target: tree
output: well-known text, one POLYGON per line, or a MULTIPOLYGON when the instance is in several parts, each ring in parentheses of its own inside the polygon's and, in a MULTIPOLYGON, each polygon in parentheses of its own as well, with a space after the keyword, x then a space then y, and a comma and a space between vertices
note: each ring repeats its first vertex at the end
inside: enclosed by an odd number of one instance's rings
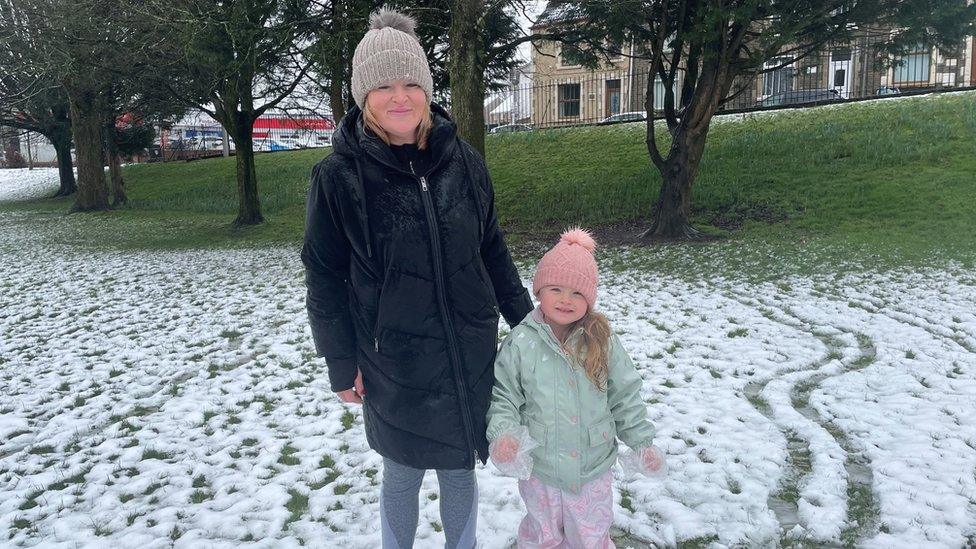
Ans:
POLYGON ((78 167, 77 192, 73 212, 109 209, 109 196, 116 206, 126 202, 114 129, 117 118, 123 113, 135 113, 143 120, 175 113, 171 101, 162 98, 146 75, 165 72, 158 47, 165 40, 144 24, 138 13, 122 0, 0 0, 0 20, 5 30, 0 36, 0 60, 9 61, 11 69, 0 82, 6 99, 0 105, 0 117, 4 106, 22 124, 31 123, 51 140, 58 152, 63 194, 74 186, 71 166, 69 125, 74 138, 78 167), (106 184, 104 168, 107 161, 110 167, 112 186, 106 184))
POLYGON ((314 69, 318 77, 314 81, 320 85, 319 90, 328 97, 330 109, 333 119, 337 122, 345 115, 347 108, 354 104, 351 88, 352 59, 356 46, 366 31, 369 14, 384 3, 380 0, 332 0, 328 5, 326 19, 316 32, 316 40, 310 55, 314 63, 314 69))
POLYGON ((177 61, 176 70, 160 77, 158 84, 183 102, 206 113, 221 124, 235 144, 239 203, 235 226, 255 225, 264 221, 259 199, 254 159, 253 126, 256 119, 288 97, 305 78, 311 67, 308 53, 315 32, 323 20, 323 8, 320 4, 290 0, 227 0, 219 3, 206 0, 155 0, 148 2, 131 0, 155 26, 156 31, 168 36, 169 51, 165 54, 177 61))
POLYGON ((23 27, 32 12, 14 11, 12 4, 0 1, 0 25, 5 31, 0 34, 0 64, 4 69, 0 76, 0 125, 38 133, 47 138, 55 148, 59 170, 59 189, 54 196, 69 196, 77 190, 71 154, 71 133, 67 97, 57 80, 57 74, 46 66, 28 62, 34 36, 31 31, 23 27))
POLYGON ((485 137, 484 104, 486 91, 490 86, 493 75, 508 75, 515 62, 514 57, 518 46, 526 42, 542 40, 577 40, 589 32, 585 27, 561 29, 545 33, 523 33, 517 21, 518 12, 525 9, 522 0, 450 0, 450 20, 447 33, 448 71, 451 93, 451 113, 458 127, 458 134, 484 155, 485 137))
MULTIPOLYGON (((665 92, 663 113, 670 138, 664 153, 657 144, 654 117, 648 116, 646 144, 650 159, 662 177, 662 184, 652 212, 652 224, 643 237, 694 238, 701 234, 690 223, 692 187, 697 175, 712 118, 719 107, 737 93, 732 89, 736 82, 748 82, 765 70, 767 61, 788 54, 796 61, 831 44, 843 44, 870 26, 892 35, 876 52, 880 61, 921 44, 957 47, 974 29, 976 7, 963 0, 589 0, 571 3, 566 24, 596 29, 611 42, 626 40, 649 45, 649 69, 661 79, 665 92), (674 90, 679 71, 684 72, 680 92, 674 90)), ((654 78, 649 76, 645 100, 647 113, 654 113, 654 78)))
POLYGON ((56 0, 1 0, 0 15, 4 20, 5 35, 15 46, 17 65, 24 91, 21 96, 39 99, 45 93, 61 94, 66 100, 75 145, 78 168, 77 189, 72 211, 94 211, 109 209, 109 192, 104 173, 105 158, 103 142, 106 120, 114 120, 113 99, 124 87, 119 82, 134 82, 137 71, 145 67, 142 47, 146 42, 119 0, 74 0, 67 2, 56 0))

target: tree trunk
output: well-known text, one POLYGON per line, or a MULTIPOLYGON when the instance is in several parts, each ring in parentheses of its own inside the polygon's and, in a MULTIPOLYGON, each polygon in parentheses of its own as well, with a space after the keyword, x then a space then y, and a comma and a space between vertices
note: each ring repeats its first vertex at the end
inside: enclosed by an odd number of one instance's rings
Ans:
POLYGON ((105 148, 107 163, 108 163, 111 183, 112 199, 112 208, 124 205, 128 202, 124 187, 124 181, 122 176, 121 159, 116 139, 114 122, 106 125, 104 129, 105 148))
POLYGON ((107 187, 104 172, 102 138, 102 114, 98 108, 92 93, 80 93, 69 90, 69 98, 72 128, 76 145, 78 168, 77 190, 76 199, 71 211, 88 211, 105 210, 109 208, 107 187))
POLYGON ((71 146, 71 133, 66 129, 62 131, 55 132, 48 136, 56 152, 59 174, 60 187, 54 197, 60 197, 69 196, 77 191, 77 187, 73 167, 73 163, 70 150, 71 146))
POLYGON ((481 0, 454 0, 451 21, 448 35, 450 48, 449 74, 451 85, 451 114, 457 126, 459 136, 470 144, 484 156, 485 148, 484 100, 485 88, 483 59, 479 52, 481 31, 476 27, 483 8, 481 0))
POLYGON ((343 99, 343 91, 345 87, 345 83, 343 78, 342 61, 336 60, 331 66, 329 100, 334 122, 337 126, 339 121, 345 116, 345 103, 343 99))
POLYGON ((236 121, 232 133, 235 142, 238 192, 239 198, 239 213, 234 222, 235 227, 261 224, 264 220, 261 211, 257 185, 253 146, 253 124, 248 116, 240 116, 240 120, 236 121))
POLYGON ((673 139, 669 154, 660 172, 662 177, 662 184, 652 212, 653 224, 640 236, 645 237, 676 239, 695 238, 702 234, 690 224, 692 187, 696 178, 704 148, 707 131, 707 124, 704 132, 694 132, 681 125, 673 139))

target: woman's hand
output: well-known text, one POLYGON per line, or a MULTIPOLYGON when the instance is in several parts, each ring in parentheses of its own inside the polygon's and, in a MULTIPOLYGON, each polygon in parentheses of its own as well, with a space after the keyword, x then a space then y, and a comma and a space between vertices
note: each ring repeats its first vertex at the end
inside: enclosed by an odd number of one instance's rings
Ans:
POLYGON ((341 401, 346 403, 359 404, 363 403, 362 397, 366 395, 363 383, 361 371, 357 370, 357 374, 355 378, 353 388, 336 392, 341 401))

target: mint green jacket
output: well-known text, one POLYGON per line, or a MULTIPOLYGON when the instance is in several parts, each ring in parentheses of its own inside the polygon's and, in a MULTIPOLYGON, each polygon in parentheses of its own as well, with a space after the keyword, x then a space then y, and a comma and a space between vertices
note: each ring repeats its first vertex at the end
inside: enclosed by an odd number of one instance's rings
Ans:
MULTIPOLYGON (((655 431, 647 416, 646 406, 640 395, 642 380, 616 335, 611 336, 607 390, 603 393, 590 380, 586 373, 571 356, 564 353, 551 329, 542 319, 541 312, 538 308, 517 325, 502 343, 495 361, 496 380, 488 413, 488 440, 492 441, 521 425, 526 425, 532 438, 541 445, 531 452, 534 462, 532 474, 550 486, 577 493, 582 485, 604 474, 616 460, 618 439, 632 449, 652 444, 655 431)), ((574 349, 578 331, 567 338, 567 346, 574 349)))

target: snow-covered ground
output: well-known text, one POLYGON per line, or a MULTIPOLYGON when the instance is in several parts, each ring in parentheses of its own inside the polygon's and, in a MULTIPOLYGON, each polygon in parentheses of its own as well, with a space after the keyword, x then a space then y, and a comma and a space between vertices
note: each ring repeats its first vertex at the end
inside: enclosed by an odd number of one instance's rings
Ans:
POLYGON ((21 169, 0 169, 0 203, 23 201, 53 195, 59 189, 58 170, 53 168, 36 168, 32 170, 25 168, 21 169))
MULTIPOLYGON (((366 447, 360 410, 338 402, 329 391, 325 368, 314 355, 304 308, 303 273, 296 249, 125 252, 59 246, 46 232, 69 230, 78 218, 70 215, 34 224, 28 212, 0 210, 0 546, 89 547, 378 547, 380 458, 366 447)), ((677 276, 646 265, 695 263, 703 247, 605 252, 600 305, 634 357, 644 379, 643 394, 671 467, 666 478, 616 478, 616 520, 622 546, 671 546, 694 539, 706 546, 857 545, 868 547, 962 547, 976 540, 976 274, 957 267, 818 274, 757 283, 727 271, 722 277, 677 276)), ((509 548, 522 508, 514 480, 500 476, 490 466, 477 468, 480 491, 479 541, 484 548, 509 548)), ((431 472, 422 487, 418 548, 441 547, 436 479, 431 472)), ((0 173, 0 202, 13 195, 9 178, 0 173)), ((40 195, 56 188, 55 184, 29 183, 40 195)))

